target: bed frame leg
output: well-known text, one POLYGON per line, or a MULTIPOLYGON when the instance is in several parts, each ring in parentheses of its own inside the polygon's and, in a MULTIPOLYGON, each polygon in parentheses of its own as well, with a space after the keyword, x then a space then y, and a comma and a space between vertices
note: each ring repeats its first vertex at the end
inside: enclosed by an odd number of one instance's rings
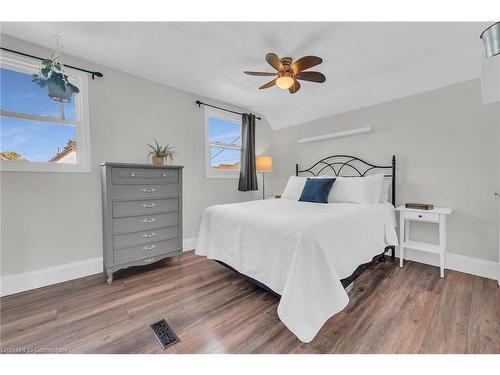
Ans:
POLYGON ((387 246, 384 250, 384 251, 380 257, 379 260, 380 262, 384 262, 386 261, 385 252, 386 252, 388 248, 387 246))
POLYGON ((395 246, 388 246, 384 249, 384 253, 382 253, 382 256, 378 259, 382 262, 384 262, 388 259, 385 257, 385 253, 389 250, 391 250, 391 258, 394 259, 395 257, 395 246))

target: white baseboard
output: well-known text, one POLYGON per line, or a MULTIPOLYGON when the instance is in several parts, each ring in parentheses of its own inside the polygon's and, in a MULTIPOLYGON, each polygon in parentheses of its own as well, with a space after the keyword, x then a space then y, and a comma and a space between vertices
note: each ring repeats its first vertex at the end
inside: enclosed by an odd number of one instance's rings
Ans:
POLYGON ((5 276, 0 278, 0 296, 4 296, 42 287, 95 274, 103 272, 103 257, 98 257, 80 261, 49 267, 21 273, 5 276))
MULTIPOLYGON (((458 271, 496 280, 498 276, 498 263, 482 259, 464 256, 447 252, 445 263, 447 269, 458 271)), ((405 249, 405 259, 435 266, 439 266, 439 255, 420 251, 411 249, 405 249)), ((399 249, 396 245, 396 256, 399 257, 399 249)))
MULTIPOLYGON (((67 281, 103 272, 103 257, 97 257, 95 258, 69 263, 40 269, 6 276, 0 278, 0 296, 5 296, 58 283, 67 281)), ((496 262, 449 253, 448 252, 446 260, 446 268, 479 276, 496 280, 497 279, 498 265, 496 262)), ((414 261, 435 266, 439 265, 438 255, 407 249, 405 258, 414 261)), ((183 239, 183 251, 193 250, 195 248, 197 237, 183 239)), ((399 256, 399 250, 396 246, 396 256, 399 256)))
POLYGON ((196 235, 195 237, 187 238, 183 239, 183 251, 189 251, 194 249, 196 245, 197 239, 196 235))
MULTIPOLYGON (((5 296, 46 286, 71 280, 103 272, 103 257, 98 257, 90 259, 49 267, 21 273, 5 276, 0 278, 0 296, 5 296)), ((183 251, 193 250, 196 244, 196 237, 192 237, 183 239, 183 251)))

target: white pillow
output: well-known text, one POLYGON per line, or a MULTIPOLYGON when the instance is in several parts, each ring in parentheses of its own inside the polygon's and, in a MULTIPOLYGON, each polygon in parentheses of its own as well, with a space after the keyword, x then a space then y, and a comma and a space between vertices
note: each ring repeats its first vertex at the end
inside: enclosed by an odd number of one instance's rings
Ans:
POLYGON ((389 198, 390 194, 389 192, 391 187, 392 181, 388 179, 384 178, 382 192, 381 190, 380 203, 385 203, 390 201, 389 198))
POLYGON ((287 183, 284 191, 281 196, 282 199, 290 199, 297 200, 299 199, 307 179, 306 177, 298 176, 290 176, 287 183))
POLYGON ((285 189, 281 196, 281 199, 288 199, 299 200, 305 185, 307 178, 321 179, 324 178, 334 178, 329 176, 307 176, 309 177, 301 176, 291 176, 288 181, 286 185, 285 189))
POLYGON ((363 177, 338 177, 333 185, 328 198, 328 203, 353 203, 370 204, 379 203, 381 198, 384 179, 383 174, 377 174, 363 177))

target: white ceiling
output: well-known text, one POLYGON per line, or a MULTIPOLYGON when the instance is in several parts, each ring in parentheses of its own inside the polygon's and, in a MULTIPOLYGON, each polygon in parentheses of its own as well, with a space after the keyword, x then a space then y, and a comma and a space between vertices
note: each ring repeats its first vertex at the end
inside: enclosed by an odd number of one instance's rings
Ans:
POLYGON ((480 34, 490 23, 382 23, 171 23, 2 23, 2 32, 53 49, 55 31, 60 33, 63 52, 178 88, 244 107, 264 115, 273 128, 280 128, 472 79, 480 77, 480 64, 483 54, 480 34), (326 84, 305 83, 295 96, 275 87, 267 90, 258 90, 259 86, 268 81, 270 77, 253 77, 242 74, 244 70, 272 71, 263 58, 267 52, 276 52, 280 57, 289 56, 295 59, 305 55, 317 55, 323 58, 324 63, 312 69, 323 72, 327 77, 326 84))

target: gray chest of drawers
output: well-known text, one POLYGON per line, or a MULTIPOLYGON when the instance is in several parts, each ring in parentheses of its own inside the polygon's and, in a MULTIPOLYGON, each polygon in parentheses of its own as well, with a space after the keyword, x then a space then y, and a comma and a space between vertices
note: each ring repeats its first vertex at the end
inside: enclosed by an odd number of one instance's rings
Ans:
POLYGON ((145 265, 155 262, 167 257, 177 256, 180 263, 182 254, 182 166, 157 166, 138 164, 112 163, 102 163, 103 231, 104 267, 108 277, 108 284, 112 282, 113 272, 132 266, 145 265))

